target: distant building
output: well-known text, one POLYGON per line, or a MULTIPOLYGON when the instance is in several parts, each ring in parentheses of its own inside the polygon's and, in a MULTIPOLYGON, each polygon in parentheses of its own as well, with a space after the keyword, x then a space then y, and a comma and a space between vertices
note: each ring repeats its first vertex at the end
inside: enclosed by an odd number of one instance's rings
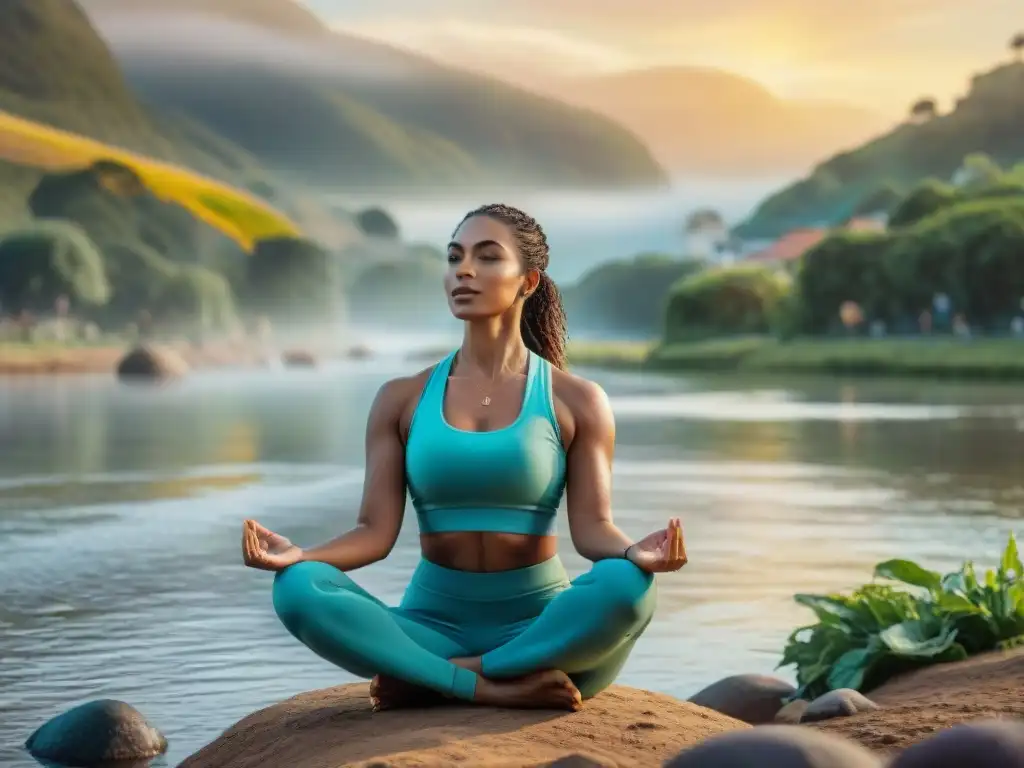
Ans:
POLYGON ((823 240, 828 234, 830 230, 823 228, 801 228, 790 231, 769 245, 746 256, 745 261, 782 266, 797 260, 807 251, 823 240))
POLYGON ((784 266, 795 262, 834 231, 841 230, 864 232, 884 232, 887 225, 887 218, 884 214, 853 217, 838 227, 817 226, 800 228, 792 230, 776 240, 748 253, 744 257, 746 261, 784 266))

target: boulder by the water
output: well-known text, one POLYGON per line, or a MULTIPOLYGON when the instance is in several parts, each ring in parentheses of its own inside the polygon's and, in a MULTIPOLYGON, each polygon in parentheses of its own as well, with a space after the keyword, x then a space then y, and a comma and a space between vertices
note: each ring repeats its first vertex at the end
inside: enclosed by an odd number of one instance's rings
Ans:
POLYGON ((88 767, 116 761, 135 761, 149 759, 166 752, 167 740, 139 711, 125 702, 109 699, 102 699, 85 703, 56 716, 39 727, 26 741, 25 747, 34 757, 70 766, 88 767))
POLYGON ((249 715, 181 764, 178 768, 239 768, 258 765, 297 768, 343 765, 351 767, 385 765, 390 768, 465 765, 477 768, 550 765, 553 761, 566 760, 560 766, 606 765, 621 768, 649 768, 716 734, 750 727, 734 719, 669 696, 616 685, 587 702, 579 712, 506 709, 460 705, 372 712, 366 684, 355 684, 303 694, 249 715))
POLYGON ((729 716, 752 725, 758 725, 772 723, 776 715, 784 705, 784 700, 795 692, 795 687, 786 681, 769 676, 757 674, 741 674, 727 677, 703 689, 689 698, 690 702, 729 716))
POLYGON ((891 764, 890 768, 964 768, 968 766, 977 766, 987 768, 1024 768, 1024 722, 1004 721, 985 721, 955 726, 906 749, 891 764))
POLYGON ((666 762, 663 768, 766 768, 881 768, 882 763, 872 752, 850 741, 812 729, 786 725, 764 725, 739 732, 729 733, 714 737, 666 762))
POLYGON ((856 690, 850 689, 836 689, 820 696, 808 704, 802 716, 800 721, 805 723, 822 721, 840 717, 846 717, 878 709, 878 705, 856 690))
POLYGON ((283 364, 288 367, 315 367, 317 364, 317 359, 311 352, 304 350, 285 350, 281 356, 283 364))
POLYGON ((116 372, 119 379, 127 381, 160 381, 179 378, 188 373, 189 365, 175 350, 148 345, 140 345, 124 355, 117 365, 116 372))

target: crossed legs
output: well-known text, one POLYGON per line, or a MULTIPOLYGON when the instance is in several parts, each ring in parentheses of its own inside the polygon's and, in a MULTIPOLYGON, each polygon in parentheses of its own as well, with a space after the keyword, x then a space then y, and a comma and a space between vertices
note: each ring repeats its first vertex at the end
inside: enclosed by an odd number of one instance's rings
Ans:
POLYGON ((504 644, 476 658, 467 659, 468 651, 450 636, 398 609, 389 607, 356 584, 350 577, 332 566, 317 562, 298 563, 275 575, 273 603, 280 620, 293 635, 321 657, 359 677, 385 676, 461 700, 529 706, 531 696, 539 697, 535 705, 560 698, 550 689, 567 687, 567 674, 583 698, 591 697, 609 685, 619 672, 636 640, 651 620, 657 600, 653 577, 625 560, 601 560, 550 601, 526 629, 504 644), (491 681, 522 679, 540 674, 525 685, 498 695, 491 681))

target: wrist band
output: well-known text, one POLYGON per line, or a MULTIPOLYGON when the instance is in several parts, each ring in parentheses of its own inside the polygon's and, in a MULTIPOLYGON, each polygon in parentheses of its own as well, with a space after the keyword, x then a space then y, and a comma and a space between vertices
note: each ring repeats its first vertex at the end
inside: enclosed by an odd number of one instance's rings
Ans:
POLYGON ((627 559, 628 561, 628 553, 634 544, 629 544, 625 549, 623 553, 623 559, 627 559))

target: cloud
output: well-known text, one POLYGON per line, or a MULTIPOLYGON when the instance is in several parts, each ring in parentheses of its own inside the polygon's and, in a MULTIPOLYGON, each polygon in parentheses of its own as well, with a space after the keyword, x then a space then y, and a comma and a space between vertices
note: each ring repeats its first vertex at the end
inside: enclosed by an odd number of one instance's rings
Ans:
POLYGON ((340 27, 408 47, 457 65, 480 69, 521 81, 586 71, 603 71, 667 64, 714 66, 756 78, 784 95, 824 97, 829 95, 891 105, 893 109, 919 92, 946 98, 963 91, 970 72, 989 67, 1004 54, 1009 36, 1020 21, 1020 0, 713 0, 483 0, 303 0, 340 27))
POLYGON ((394 18, 384 18, 355 23, 337 22, 332 25, 338 30, 386 40, 392 43, 428 53, 451 63, 473 68, 483 67, 493 71, 512 72, 519 70, 535 75, 553 71, 563 74, 573 74, 621 70, 644 65, 616 47, 550 28, 509 25, 498 25, 457 18, 448 18, 427 23, 394 18))

